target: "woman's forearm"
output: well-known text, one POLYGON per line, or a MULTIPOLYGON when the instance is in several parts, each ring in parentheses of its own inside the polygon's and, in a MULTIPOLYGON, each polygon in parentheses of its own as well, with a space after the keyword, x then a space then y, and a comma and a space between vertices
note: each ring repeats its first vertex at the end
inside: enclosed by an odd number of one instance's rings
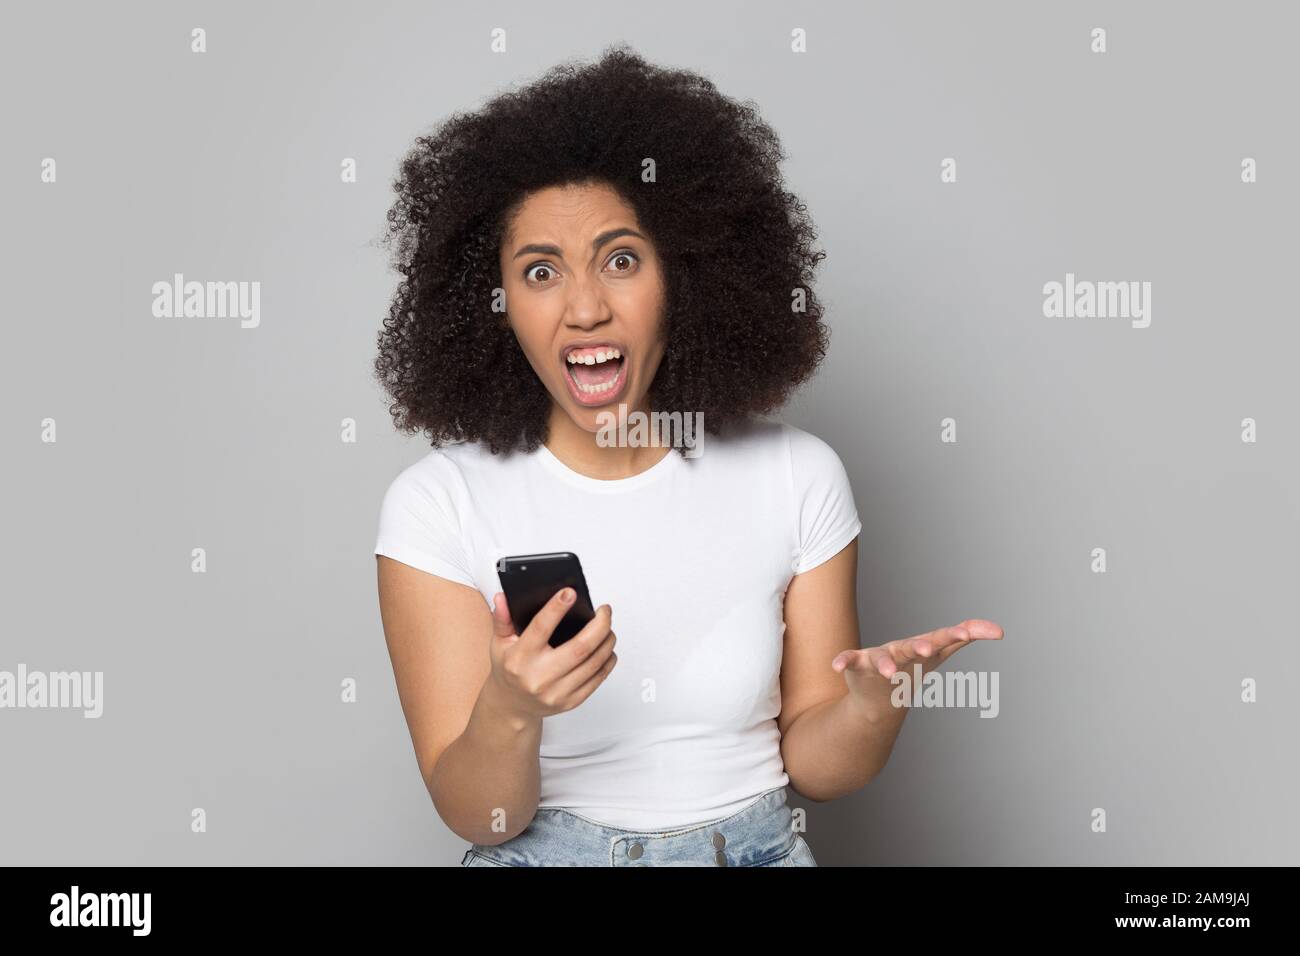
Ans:
POLYGON ((498 845, 522 832, 535 815, 540 797, 539 753, 542 729, 542 718, 524 717, 506 711, 498 702, 488 680, 479 695, 465 731, 443 751, 430 774, 428 788, 438 812, 446 825, 465 840, 484 845, 498 845))
POLYGON ((796 718, 783 736, 781 749, 790 784, 800 795, 819 802, 838 798, 862 788, 882 769, 889 757, 909 708, 892 706, 889 699, 891 685, 882 679, 879 693, 866 701, 850 693, 810 707, 796 718))

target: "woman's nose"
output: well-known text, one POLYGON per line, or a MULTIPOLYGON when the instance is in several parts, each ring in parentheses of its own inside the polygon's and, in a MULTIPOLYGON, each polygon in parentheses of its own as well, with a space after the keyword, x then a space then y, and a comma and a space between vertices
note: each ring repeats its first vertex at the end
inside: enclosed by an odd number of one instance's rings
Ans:
POLYGON ((570 294, 566 311, 566 318, 572 325, 588 326, 599 322, 609 317, 610 311, 604 296, 604 291, 597 280, 580 278, 570 285, 570 294))

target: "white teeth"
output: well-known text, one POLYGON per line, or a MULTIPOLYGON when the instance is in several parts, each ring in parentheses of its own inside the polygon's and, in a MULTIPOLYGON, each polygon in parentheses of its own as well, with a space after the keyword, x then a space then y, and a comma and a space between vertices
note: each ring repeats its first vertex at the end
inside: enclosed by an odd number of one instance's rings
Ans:
POLYGON ((586 364, 588 365, 599 364, 619 358, 621 358, 621 351, 614 349, 603 352, 598 352, 593 355, 579 356, 574 353, 569 353, 567 360, 569 364, 586 364))

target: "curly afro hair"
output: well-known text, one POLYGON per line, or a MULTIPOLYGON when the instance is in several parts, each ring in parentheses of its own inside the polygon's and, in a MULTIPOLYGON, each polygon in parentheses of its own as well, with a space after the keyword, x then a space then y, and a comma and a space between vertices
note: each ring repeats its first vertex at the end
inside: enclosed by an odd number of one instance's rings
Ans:
POLYGON ((485 443, 494 455, 519 448, 530 452, 545 440, 551 400, 502 316, 491 309, 502 282, 498 256, 504 230, 528 194, 549 186, 597 182, 608 184, 632 207, 662 263, 666 287, 663 325, 665 352, 647 398, 653 411, 700 412, 706 432, 719 434, 732 424, 776 410, 817 369, 830 339, 812 286, 814 268, 826 254, 814 248, 815 232, 803 202, 784 188, 778 166, 784 155, 776 134, 759 116, 752 101, 736 103, 698 73, 653 67, 622 43, 606 49, 595 64, 561 63, 521 90, 502 93, 474 113, 455 113, 431 134, 419 137, 401 164, 382 242, 391 253, 391 264, 402 276, 380 334, 374 373, 392 400, 389 409, 399 430, 425 433, 434 445, 464 440, 485 443), (645 160, 653 159, 654 181, 642 181, 645 160))

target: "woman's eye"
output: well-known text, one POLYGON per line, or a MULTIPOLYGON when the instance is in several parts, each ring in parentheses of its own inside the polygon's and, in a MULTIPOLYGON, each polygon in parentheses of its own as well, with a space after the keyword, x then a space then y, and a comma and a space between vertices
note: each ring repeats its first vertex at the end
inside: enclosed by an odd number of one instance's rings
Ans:
POLYGON ((552 268, 548 265, 544 264, 538 264, 529 268, 525 273, 525 278, 531 281, 545 282, 552 276, 553 272, 552 268))
POLYGON ((639 260, 633 251, 623 250, 614 254, 609 261, 611 265, 615 265, 615 271, 626 272, 634 271, 635 267, 639 264, 639 260), (623 261, 628 264, 622 266, 623 261))

